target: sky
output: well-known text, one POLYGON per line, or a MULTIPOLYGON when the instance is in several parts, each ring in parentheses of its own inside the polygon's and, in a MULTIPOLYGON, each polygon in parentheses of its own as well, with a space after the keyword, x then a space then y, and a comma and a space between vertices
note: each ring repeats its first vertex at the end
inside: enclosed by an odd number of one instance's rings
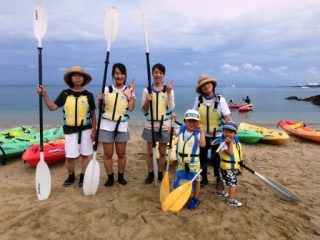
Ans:
POLYGON ((37 42, 33 33, 33 17, 35 4, 42 2, 48 11, 48 28, 43 41, 43 84, 63 84, 63 73, 73 65, 83 66, 93 77, 92 84, 101 85, 104 71, 107 45, 104 35, 104 17, 107 10, 115 5, 119 12, 119 27, 116 39, 111 46, 107 83, 111 81, 111 68, 113 63, 122 62, 127 66, 128 79, 135 79, 137 85, 146 85, 147 81, 144 36, 141 13, 143 9, 147 20, 151 65, 160 62, 166 66, 166 80, 173 80, 175 85, 194 85, 200 74, 207 74, 216 78, 221 86, 233 84, 237 86, 292 85, 314 82, 320 82, 320 0, 228 0, 224 1, 218 0, 116 0, 58 0, 52 1, 18 0, 2 1, 0 12, 0 84, 38 84, 38 57, 37 42))

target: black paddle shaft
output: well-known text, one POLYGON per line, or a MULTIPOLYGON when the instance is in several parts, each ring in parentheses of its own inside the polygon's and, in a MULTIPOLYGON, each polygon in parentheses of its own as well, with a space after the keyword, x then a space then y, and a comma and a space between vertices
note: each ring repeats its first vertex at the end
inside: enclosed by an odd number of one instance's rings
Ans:
MULTIPOLYGON (((43 108, 42 95, 39 95, 39 112, 40 130, 40 152, 43 152, 43 108)), ((38 47, 38 68, 39 85, 43 86, 42 85, 42 47, 38 47)))
MULTIPOLYGON (((94 149, 94 151, 97 151, 98 144, 98 140, 100 127, 102 114, 103 104, 103 100, 99 100, 99 112, 98 117, 97 130, 95 142, 94 149)), ((110 52, 108 51, 107 50, 106 56, 104 72, 103 79, 102 87, 101 91, 104 95, 106 82, 107 77, 107 73, 109 61, 110 52)))
MULTIPOLYGON (((151 124, 152 140, 152 147, 154 148, 156 147, 154 133, 154 126, 153 109, 152 100, 153 99, 149 100, 149 104, 151 120, 151 124)), ((147 71, 148 81, 148 91, 150 95, 152 93, 151 84, 151 76, 150 65, 149 54, 150 53, 146 52, 147 71)))
POLYGON ((240 165, 243 167, 253 174, 255 174, 255 171, 244 164, 240 165))

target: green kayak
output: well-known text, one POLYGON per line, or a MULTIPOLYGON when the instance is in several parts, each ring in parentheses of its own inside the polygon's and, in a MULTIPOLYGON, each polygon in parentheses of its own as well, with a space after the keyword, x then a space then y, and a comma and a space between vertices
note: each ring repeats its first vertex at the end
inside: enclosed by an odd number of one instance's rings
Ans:
POLYGON ((18 137, 25 134, 35 133, 36 131, 37 130, 33 127, 29 126, 19 126, 21 127, 9 128, 5 129, 0 131, 0 141, 3 142, 8 139, 12 139, 16 137, 18 137))
MULTIPOLYGON (((28 147, 32 145, 40 142, 40 133, 38 132, 36 133, 25 134, 21 136, 10 140, 6 140, 4 143, 0 143, 0 158, 5 164, 5 159, 10 158, 17 157, 21 155, 28 147)), ((48 142, 54 140, 56 140, 63 137, 63 128, 61 127, 58 127, 49 129, 43 131, 43 136, 44 142, 48 142)))
POLYGON ((241 143, 245 143, 252 144, 257 143, 262 138, 262 134, 252 130, 239 130, 237 133, 237 137, 238 137, 241 143))

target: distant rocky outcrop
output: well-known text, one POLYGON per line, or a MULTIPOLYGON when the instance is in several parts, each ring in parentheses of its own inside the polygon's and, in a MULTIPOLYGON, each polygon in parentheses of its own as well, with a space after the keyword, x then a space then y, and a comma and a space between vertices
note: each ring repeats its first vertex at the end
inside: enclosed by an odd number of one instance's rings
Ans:
POLYGON ((284 99, 290 100, 305 101, 307 101, 319 106, 320 106, 320 95, 314 95, 316 96, 312 96, 307 98, 302 99, 304 98, 299 98, 296 96, 290 96, 284 99))

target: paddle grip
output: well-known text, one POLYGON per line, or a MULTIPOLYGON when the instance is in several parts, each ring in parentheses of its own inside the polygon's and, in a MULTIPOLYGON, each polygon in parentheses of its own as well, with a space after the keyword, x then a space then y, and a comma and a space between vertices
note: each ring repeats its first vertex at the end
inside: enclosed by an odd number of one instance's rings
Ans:
MULTIPOLYGON (((39 98, 39 113, 40 131, 40 152, 43 152, 43 107, 42 96, 40 93, 39 98)), ((38 47, 38 68, 39 85, 43 86, 42 85, 42 47, 38 47)))

